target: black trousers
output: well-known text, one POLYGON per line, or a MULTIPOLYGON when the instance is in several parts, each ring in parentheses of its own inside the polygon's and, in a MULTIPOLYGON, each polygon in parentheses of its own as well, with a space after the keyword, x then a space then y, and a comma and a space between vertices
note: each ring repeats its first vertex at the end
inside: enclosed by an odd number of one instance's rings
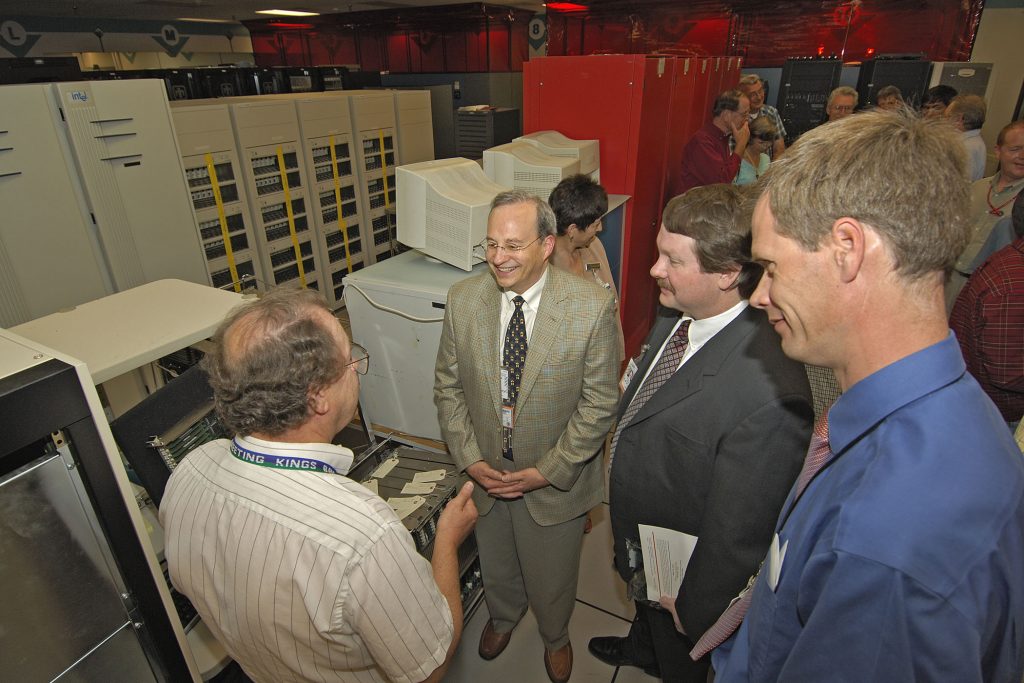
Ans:
POLYGON ((644 664, 655 661, 660 669, 663 681, 667 683, 706 683, 710 667, 710 656, 708 655, 696 662, 690 659, 689 652, 696 643, 676 630, 671 614, 665 611, 656 609, 645 603, 636 602, 637 615, 627 637, 636 662, 644 664))

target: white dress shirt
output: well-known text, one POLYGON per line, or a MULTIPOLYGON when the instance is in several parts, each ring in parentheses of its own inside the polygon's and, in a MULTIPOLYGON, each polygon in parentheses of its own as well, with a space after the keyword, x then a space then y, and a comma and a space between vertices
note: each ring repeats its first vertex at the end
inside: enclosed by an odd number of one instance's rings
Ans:
POLYGON ((695 320, 686 315, 682 316, 662 344, 655 359, 651 362, 643 379, 644 383, 663 353, 668 342, 675 334, 681 324, 687 320, 692 320, 688 332, 688 345, 677 369, 687 362, 697 351, 743 312, 749 304, 747 300, 742 300, 737 304, 723 312, 714 316, 700 320, 695 320))
MULTIPOLYGON (((548 270, 546 266, 543 273, 538 281, 521 295, 525 301, 522 307, 525 321, 527 343, 529 342, 541 299, 542 291, 547 279, 548 270)), ((515 305, 512 300, 520 295, 510 290, 503 290, 501 294, 500 324, 499 345, 498 350, 500 366, 503 362, 504 341, 508 326, 515 309, 515 305)))

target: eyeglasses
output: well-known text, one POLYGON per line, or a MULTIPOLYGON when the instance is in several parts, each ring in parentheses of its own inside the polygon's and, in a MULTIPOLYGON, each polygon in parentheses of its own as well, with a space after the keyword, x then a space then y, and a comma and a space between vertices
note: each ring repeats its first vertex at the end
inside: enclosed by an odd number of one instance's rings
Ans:
POLYGON ((496 242, 486 239, 475 247, 489 254, 493 254, 500 250, 504 251, 507 255, 513 255, 518 254, 543 238, 539 235, 536 239, 524 245, 512 244, 500 245, 496 242))
POLYGON ((849 113, 854 110, 854 105, 832 105, 831 109, 837 112, 844 112, 849 113))
POLYGON ((351 360, 344 365, 344 367, 355 366, 355 370, 358 375, 366 375, 368 371, 369 361, 369 355, 365 348, 358 344, 352 342, 350 353, 351 360))

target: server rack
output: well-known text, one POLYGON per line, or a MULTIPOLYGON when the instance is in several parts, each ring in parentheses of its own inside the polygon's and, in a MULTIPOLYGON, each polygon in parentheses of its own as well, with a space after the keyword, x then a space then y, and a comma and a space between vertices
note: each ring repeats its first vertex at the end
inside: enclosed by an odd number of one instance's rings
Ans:
POLYGON ((524 133, 554 129, 573 139, 598 139, 600 143, 600 180, 610 194, 628 195, 621 238, 610 231, 601 236, 613 269, 619 268, 618 288, 627 355, 634 355, 655 317, 658 296, 649 276, 661 214, 678 178, 684 144, 692 133, 711 118, 711 101, 719 92, 736 87, 742 64, 739 57, 682 58, 653 55, 596 55, 535 58, 524 64, 524 133), (597 102, 581 116, 579 102, 597 102))
POLYGON ((370 227, 366 235, 369 263, 385 260, 399 251, 393 209, 396 198, 395 166, 402 163, 397 150, 395 109, 391 92, 340 93, 348 98, 355 142, 356 160, 361 205, 365 216, 364 225, 370 227))
POLYGON ((455 151, 457 156, 473 159, 481 159, 483 150, 512 141, 523 132, 519 125, 519 109, 498 108, 486 110, 457 111, 455 115, 455 151))
POLYGON ((826 118, 825 111, 828 95, 839 83, 843 63, 838 59, 791 58, 786 60, 783 70, 778 98, 778 109, 787 133, 786 145, 791 145, 799 136, 820 124, 826 118))
POLYGON ((162 81, 153 80, 62 83, 52 85, 66 121, 67 134, 91 214, 96 225, 115 288, 119 291, 160 279, 175 278, 202 284, 208 283, 184 175, 162 81))
POLYGON ((243 177, 228 108, 226 104, 191 106, 187 103, 176 103, 172 108, 172 115, 188 184, 210 283, 217 288, 232 288, 237 292, 257 287, 257 282, 263 280, 264 273, 253 231, 253 224, 242 182, 243 177))
POLYGON ((5 522, 0 532, 0 586, 5 608, 0 620, 0 679, 12 681, 80 681, 103 680, 166 681, 200 680, 191 658, 185 653, 186 635, 170 614, 171 600, 142 531, 144 527, 89 374, 82 361, 53 355, 51 350, 0 329, 0 412, 7 422, 0 450, 0 505, 5 522))
POLYGON ((877 105, 877 91, 886 86, 894 85, 900 89, 904 100, 908 106, 915 109, 919 107, 925 91, 928 87, 932 69, 932 62, 924 59, 922 55, 882 55, 874 59, 863 62, 859 71, 857 88, 859 100, 858 110, 877 105))
POLYGON ((0 327, 7 328, 114 292, 93 227, 66 139, 60 132, 62 124, 58 105, 45 85, 11 85, 0 88, 0 206, 4 206, 0 229, 0 327))
POLYGON ((293 284, 321 291, 322 285, 320 258, 315 245, 315 235, 309 214, 309 187, 294 104, 286 100, 275 99, 261 102, 250 101, 229 104, 236 141, 243 166, 244 188, 249 200, 256 240, 265 271, 266 282, 271 285, 293 284))
POLYGON ((359 180, 356 172, 351 117, 347 99, 341 96, 293 97, 299 123, 307 173, 312 188, 310 194, 322 270, 322 291, 330 306, 343 307, 343 277, 365 266, 367 251, 363 237, 367 232, 358 190, 359 180))
POLYGON ((433 140, 433 127, 430 92, 425 90, 393 90, 398 136, 399 155, 403 165, 436 159, 433 140))

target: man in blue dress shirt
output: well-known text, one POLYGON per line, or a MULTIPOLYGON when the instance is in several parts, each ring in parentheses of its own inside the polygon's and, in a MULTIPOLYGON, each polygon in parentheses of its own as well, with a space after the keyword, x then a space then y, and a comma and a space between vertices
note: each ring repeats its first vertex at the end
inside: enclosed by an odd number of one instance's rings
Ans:
POLYGON ((969 199, 964 153, 952 128, 889 113, 865 113, 808 133, 769 170, 753 215, 753 256, 766 270, 750 303, 765 310, 790 358, 833 369, 844 391, 827 415, 830 455, 799 496, 795 486, 782 510, 773 543, 758 577, 743 625, 712 655, 718 683, 737 681, 1022 681, 1024 630, 1024 463, 998 411, 969 374, 946 323, 942 284, 967 240, 969 199))

